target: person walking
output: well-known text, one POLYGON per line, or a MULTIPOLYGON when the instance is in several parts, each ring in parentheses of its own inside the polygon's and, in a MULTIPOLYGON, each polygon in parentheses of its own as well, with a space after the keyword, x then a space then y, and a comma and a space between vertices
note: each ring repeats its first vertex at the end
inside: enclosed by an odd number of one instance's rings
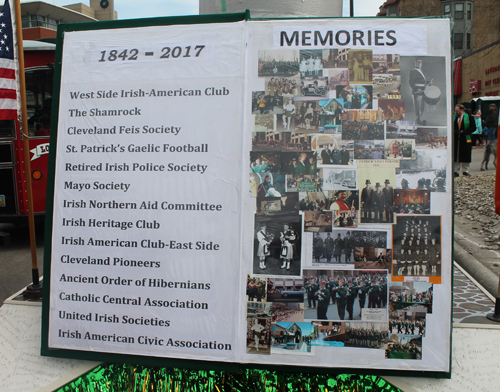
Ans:
POLYGON ((469 176, 469 169, 472 156, 472 139, 471 134, 476 130, 475 122, 469 111, 466 111, 465 106, 461 104, 457 104, 455 107, 455 113, 453 121, 454 127, 454 176, 458 177, 461 171, 464 176, 469 176))

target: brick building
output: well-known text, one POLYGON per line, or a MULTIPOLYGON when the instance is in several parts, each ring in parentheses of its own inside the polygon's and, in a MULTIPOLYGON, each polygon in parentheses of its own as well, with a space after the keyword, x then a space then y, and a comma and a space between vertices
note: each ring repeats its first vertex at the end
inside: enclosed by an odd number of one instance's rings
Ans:
POLYGON ((454 102, 465 102, 483 96, 500 96, 500 1, 496 0, 388 0, 381 5, 377 16, 449 16, 453 21, 454 75, 454 102))

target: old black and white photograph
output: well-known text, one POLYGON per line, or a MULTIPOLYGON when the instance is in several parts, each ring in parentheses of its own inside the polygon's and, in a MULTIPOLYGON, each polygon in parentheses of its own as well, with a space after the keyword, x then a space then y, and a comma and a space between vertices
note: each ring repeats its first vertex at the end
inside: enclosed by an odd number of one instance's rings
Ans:
POLYGON ((258 77, 288 77, 297 76, 299 73, 299 51, 293 50, 259 50, 258 59, 258 77))
POLYGON ((254 131, 258 133, 261 132, 270 132, 275 130, 276 122, 276 116, 273 114, 255 114, 254 117, 255 121, 254 126, 254 131))
POLYGON ((335 88, 335 86, 345 86, 349 84, 349 70, 347 69, 330 69, 326 72, 329 78, 329 83, 332 88, 335 88))
POLYGON ((354 264, 354 258, 353 254, 354 248, 354 240, 351 235, 350 231, 340 230, 342 231, 335 230, 334 233, 315 233, 313 238, 312 261, 314 266, 318 266, 322 265, 327 266, 345 266, 354 264))
POLYGON ((393 223, 393 214, 394 190, 393 185, 395 181, 394 168, 379 167, 375 169, 371 168, 358 168, 358 183, 360 187, 362 186, 360 198, 360 223, 393 223))
POLYGON ((256 214, 259 215, 266 215, 270 216, 287 214, 298 213, 299 209, 299 200, 297 192, 287 192, 280 197, 257 197, 256 214))
POLYGON ((304 211, 303 215, 304 219, 304 232, 331 232, 333 224, 333 211, 318 210, 316 211, 304 211))
POLYGON ((400 165, 396 170, 396 189, 426 189, 435 188, 437 192, 446 192, 446 150, 441 150, 435 149, 433 150, 428 149, 424 150, 415 150, 415 159, 409 160, 401 160, 400 165))
POLYGON ((296 108, 294 104, 293 96, 289 95, 286 95, 282 97, 276 97, 276 99, 281 99, 283 103, 281 113, 278 113, 276 117, 276 130, 283 132, 293 132, 295 129, 295 123, 294 119, 296 112, 296 108))
POLYGON ((271 324, 272 322, 270 318, 247 318, 247 328, 246 351, 249 354, 253 354, 270 355, 271 351, 271 324))
POLYGON ((299 215, 286 215, 282 216, 256 216, 255 223, 253 274, 255 276, 259 275, 278 276, 283 275, 296 276, 300 276, 301 266, 301 257, 302 217, 299 215))
POLYGON ((319 104, 319 100, 303 99, 306 97, 301 97, 303 100, 296 98, 294 102, 296 108, 294 117, 295 119, 295 132, 308 133, 319 133, 319 115, 321 111, 321 108, 319 104))
POLYGON ((322 168, 323 178, 323 189, 335 191, 340 190, 357 190, 357 169, 353 168, 322 168))
POLYGON ((446 96, 446 78, 445 57, 435 56, 401 56, 401 89, 402 97, 405 102, 406 120, 411 121, 416 121, 419 125, 434 126, 446 126, 448 111, 446 96))
POLYGON ((299 67, 300 75, 302 79, 309 77, 323 77, 323 50, 319 49, 313 49, 311 50, 300 50, 300 63, 299 67))

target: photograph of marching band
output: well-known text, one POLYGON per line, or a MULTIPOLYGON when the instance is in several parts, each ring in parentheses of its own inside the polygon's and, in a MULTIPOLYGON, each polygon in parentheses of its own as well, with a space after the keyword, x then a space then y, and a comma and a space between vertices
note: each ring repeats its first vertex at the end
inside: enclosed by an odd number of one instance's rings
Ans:
POLYGON ((396 312, 389 312, 389 331, 391 334, 406 335, 416 335, 425 336, 426 317, 426 313, 418 312, 409 312, 400 311, 396 312))
POLYGON ((411 335, 389 334, 388 342, 385 351, 385 357, 388 359, 409 359, 418 360, 422 359, 422 336, 418 335, 411 335))
POLYGON ((280 275, 300 276, 301 272, 301 249, 302 217, 299 215, 292 214, 286 215, 269 217, 267 216, 255 216, 255 223, 253 275, 281 276, 280 275))
MULTIPOLYGON (((418 277, 422 276, 431 277, 441 277, 441 216, 407 215, 409 216, 397 216, 397 222, 393 226, 393 250, 394 248, 392 273, 394 281, 402 281, 404 277, 418 277)), ((436 282, 440 282, 439 278, 436 282)))
POLYGON ((344 347, 344 343, 346 335, 346 330, 345 325, 346 323, 322 321, 312 321, 311 324, 313 328, 312 338, 311 342, 312 346, 342 347, 344 347))
POLYGON ((445 77, 445 57, 431 56, 401 56, 401 91, 402 97, 405 103, 406 120, 411 121, 416 121, 418 125, 431 126, 445 126, 447 122, 447 107, 445 77))
POLYGON ((391 282, 389 286, 389 291, 390 311, 393 312, 399 311, 410 312, 427 313, 432 314, 433 288, 433 283, 413 282, 391 282))
POLYGON ((246 351, 247 353, 252 354, 271 355, 271 318, 247 318, 247 328, 246 351))
POLYGON ((299 73, 299 52, 294 50, 259 50, 258 55, 258 77, 288 77, 297 76, 299 73))
POLYGON ((354 247, 354 265, 356 269, 386 269, 390 270, 391 266, 392 256, 392 250, 383 248, 376 248, 354 247))
POLYGON ((446 192, 446 150, 431 150, 416 150, 415 154, 416 158, 411 160, 400 160, 400 168, 396 168, 396 189, 417 189, 421 190, 425 189, 430 190, 434 188, 436 192, 446 192))
POLYGON ((344 111, 342 117, 343 121, 342 136, 342 140, 384 140, 384 121, 382 112, 377 110, 362 110, 358 111, 344 111))
POLYGON ((421 190, 417 190, 405 189, 404 190, 396 189, 394 192, 394 214, 430 214, 431 208, 431 199, 430 194, 432 191, 432 189, 421 190))
POLYGON ((387 320, 387 304, 388 274, 386 270, 335 270, 303 269, 306 294, 304 318, 308 320, 330 320, 334 321, 349 320, 362 320, 363 308, 367 308, 378 311, 385 320, 387 320))
POLYGON ((360 205, 360 223, 393 223, 393 201, 394 194, 392 185, 395 181, 394 170, 393 168, 380 167, 375 170, 368 168, 359 168, 358 169, 358 184, 364 184, 364 188, 361 190, 360 205))
POLYGON ((447 149, 447 128, 426 128, 420 127, 416 129, 416 148, 421 149, 447 149))
POLYGON ((312 345, 313 328, 309 322, 278 322, 272 324, 271 347, 271 354, 314 355, 314 349, 312 345))
POLYGON ((346 322, 346 327, 345 347, 354 347, 374 349, 384 349, 384 348, 388 342, 388 327, 387 323, 375 322, 346 322))

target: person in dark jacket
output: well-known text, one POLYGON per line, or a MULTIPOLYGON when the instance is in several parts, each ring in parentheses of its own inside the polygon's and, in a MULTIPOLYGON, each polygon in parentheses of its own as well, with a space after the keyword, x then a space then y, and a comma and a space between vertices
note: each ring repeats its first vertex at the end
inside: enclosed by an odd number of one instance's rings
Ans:
POLYGON ((455 171, 454 176, 458 177, 461 171, 464 176, 469 176, 469 168, 472 156, 472 140, 471 135, 476 129, 475 122, 469 110, 466 110, 465 106, 461 104, 457 104, 455 107, 455 113, 453 122, 454 126, 454 153, 455 171))

